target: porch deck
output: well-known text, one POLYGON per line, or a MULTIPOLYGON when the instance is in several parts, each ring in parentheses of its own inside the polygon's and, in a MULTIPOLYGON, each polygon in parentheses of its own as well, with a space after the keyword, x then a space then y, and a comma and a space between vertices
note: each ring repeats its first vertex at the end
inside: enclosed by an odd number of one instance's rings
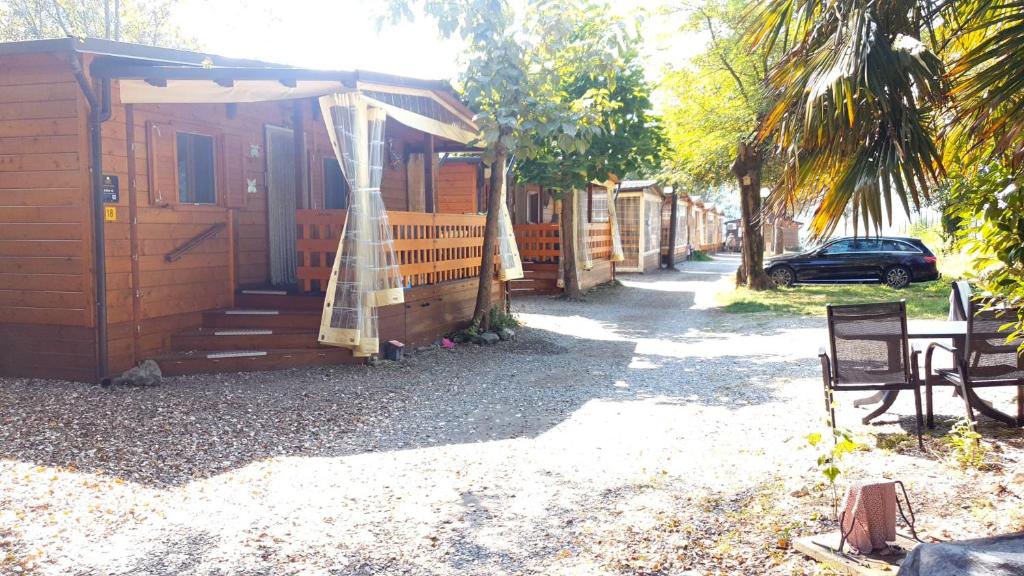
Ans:
MULTIPOLYGON (((200 326, 186 328, 170 336, 169 351, 156 359, 166 374, 179 374, 264 370, 310 365, 362 363, 365 359, 352 357, 351 350, 319 345, 318 338, 324 296, 345 219, 345 210, 296 210, 299 295, 283 290, 242 290, 233 295, 234 307, 204 311, 200 326)), ((429 344, 445 334, 463 327, 472 315, 477 288, 485 217, 481 215, 438 214, 391 211, 387 212, 406 289, 404 303, 380 308, 378 314, 381 340, 398 340, 413 347, 429 344)), ((495 280, 492 287, 495 298, 501 298, 500 283, 495 280)))
MULTIPOLYGON (((562 291, 557 285, 561 253, 560 235, 562 227, 557 223, 545 223, 541 224, 518 224, 513 226, 518 246, 523 263, 525 278, 511 282, 512 293, 538 295, 557 294, 562 291)), ((612 241, 610 224, 606 222, 587 223, 587 245, 594 265, 591 270, 580 271, 580 288, 587 289, 610 280, 614 278, 614 269, 611 260, 612 241)))

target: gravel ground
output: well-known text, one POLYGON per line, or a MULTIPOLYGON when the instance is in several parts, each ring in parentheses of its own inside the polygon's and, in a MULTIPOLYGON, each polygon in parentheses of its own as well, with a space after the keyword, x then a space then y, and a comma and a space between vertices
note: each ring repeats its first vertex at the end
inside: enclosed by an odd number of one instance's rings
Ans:
MULTIPOLYGON (((822 430, 820 383, 815 351, 825 341, 822 319, 726 314, 714 308, 714 293, 737 263, 728 257, 707 263, 688 263, 682 271, 622 277, 622 285, 597 290, 583 303, 527 297, 514 304, 524 325, 516 341, 485 349, 474 346, 416 352, 400 364, 174 378, 152 389, 98 387, 36 380, 0 379, 0 573, 52 574, 815 574, 819 568, 786 548, 787 537, 830 529, 827 495, 803 436, 822 430)), ((843 462, 844 478, 883 476, 904 479, 918 510, 920 526, 933 538, 953 538, 1024 530, 1024 448, 1019 435, 991 425, 983 429, 993 447, 986 469, 961 471, 949 463, 949 449, 935 436, 921 452, 912 438, 912 404, 904 397, 878 426, 859 426, 860 411, 844 406, 839 416, 865 446, 843 462)), ((937 405, 943 434, 962 406, 941 393, 937 405)))

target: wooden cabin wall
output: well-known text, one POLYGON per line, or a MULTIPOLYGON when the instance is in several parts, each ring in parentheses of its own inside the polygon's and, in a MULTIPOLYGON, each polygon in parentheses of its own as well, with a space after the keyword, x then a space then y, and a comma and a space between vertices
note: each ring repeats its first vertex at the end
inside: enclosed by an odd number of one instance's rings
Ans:
POLYGON ((614 279, 614 265, 610 260, 604 259, 593 259, 593 267, 589 270, 578 270, 579 282, 581 290, 588 290, 596 286, 610 282, 614 279))
MULTIPOLYGON (((226 105, 160 104, 123 106, 114 81, 112 88, 112 118, 102 126, 103 174, 119 177, 119 197, 114 220, 105 222, 110 373, 117 373, 143 359, 164 353, 171 334, 200 324, 202 311, 230 306, 236 286, 266 282, 268 263, 265 125, 292 127, 292 103, 239 104, 230 114, 226 105), (215 137, 217 205, 177 205, 174 130, 206 134, 215 137), (227 227, 176 262, 165 262, 165 255, 218 222, 227 227), (136 222, 134 236, 131 225, 133 196, 136 222), (248 180, 255 183, 255 192, 248 192, 248 180)), ((63 54, 0 55, 0 375, 92 380, 95 375, 95 326, 91 194, 88 130, 88 105, 63 54)), ((409 149, 421 144, 422 135, 390 120, 382 193, 388 210, 408 209, 405 161, 409 149)), ((325 129, 310 103, 301 106, 306 145, 310 152, 308 196, 314 207, 323 207, 322 165, 316 154, 333 154, 325 129)), ((445 310, 444 322, 459 322, 458 314, 445 310)), ((446 186, 439 186, 438 199, 444 204, 446 186)), ((87 71, 92 57, 84 56, 83 68, 87 71)))
POLYGON ((90 380, 94 377, 95 353, 92 268, 92 242, 89 192, 87 105, 66 58, 48 53, 0 56, 0 375, 90 380))

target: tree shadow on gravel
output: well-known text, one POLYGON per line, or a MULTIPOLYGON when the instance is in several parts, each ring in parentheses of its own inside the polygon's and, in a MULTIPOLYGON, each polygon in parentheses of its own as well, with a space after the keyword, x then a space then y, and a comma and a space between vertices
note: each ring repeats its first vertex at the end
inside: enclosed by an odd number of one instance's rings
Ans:
MULTIPOLYGON (((694 311, 692 289, 658 292, 617 287, 596 291, 588 304, 533 298, 516 304, 527 315, 546 317, 551 328, 523 328, 516 341, 487 348, 461 346, 452 352, 437 349, 410 355, 405 362, 370 366, 314 367, 273 372, 202 375, 171 378, 158 388, 100 388, 87 385, 23 379, 0 379, 0 458, 105 475, 155 487, 179 486, 275 457, 341 457, 364 453, 535 437, 559 425, 590 401, 630 402, 650 399, 736 409, 780 400, 778 381, 814 374, 815 362, 785 350, 760 351, 745 343, 783 341, 788 332, 756 323, 728 322, 716 311, 694 311), (583 321, 583 331, 572 331, 573 321, 583 321)), ((676 271, 649 276, 656 281, 685 275, 676 271)))

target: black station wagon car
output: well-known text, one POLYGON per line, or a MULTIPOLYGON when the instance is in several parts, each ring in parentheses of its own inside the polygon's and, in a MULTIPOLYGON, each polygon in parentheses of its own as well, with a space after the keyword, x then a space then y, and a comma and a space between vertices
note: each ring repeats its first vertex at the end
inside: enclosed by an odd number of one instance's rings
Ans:
POLYGON ((894 288, 904 288, 912 282, 932 281, 938 279, 935 255, 918 239, 899 237, 843 238, 831 241, 816 249, 804 253, 780 256, 770 259, 763 265, 773 283, 780 286, 788 286, 798 283, 883 283, 894 288))

